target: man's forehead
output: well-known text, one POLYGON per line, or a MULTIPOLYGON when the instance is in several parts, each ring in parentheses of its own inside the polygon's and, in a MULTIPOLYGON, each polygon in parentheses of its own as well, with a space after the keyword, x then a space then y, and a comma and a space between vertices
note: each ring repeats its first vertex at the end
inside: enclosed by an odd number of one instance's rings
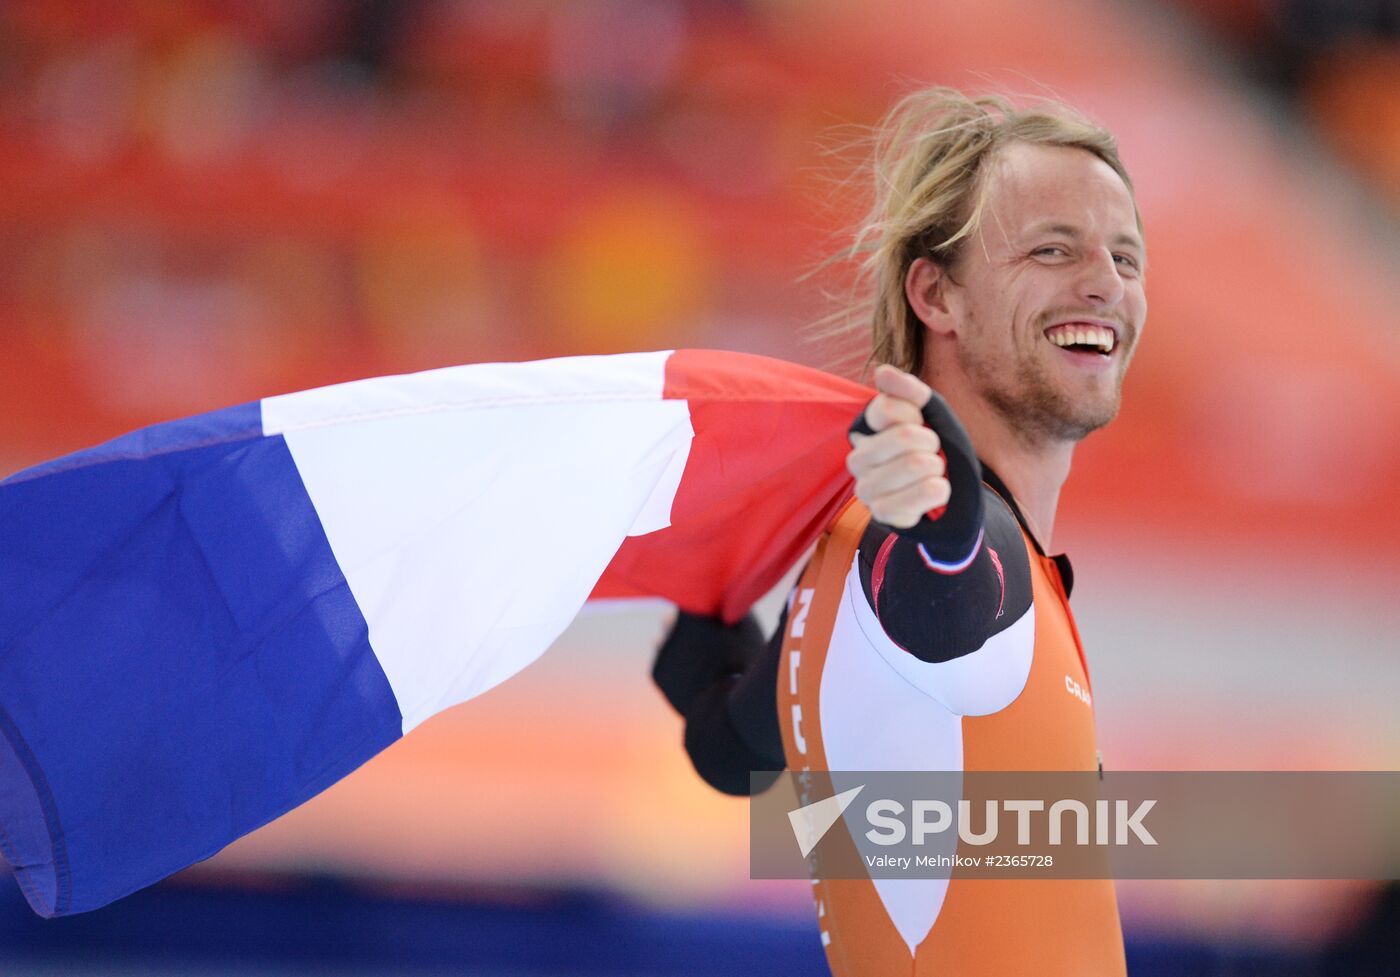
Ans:
POLYGON ((1132 194, 1116 171, 1096 155, 1081 148, 1020 143, 1014 143, 1002 149, 990 170, 986 203, 1009 233, 1033 233, 1039 231, 1074 235, 1112 234, 1115 241, 1142 246, 1132 194))

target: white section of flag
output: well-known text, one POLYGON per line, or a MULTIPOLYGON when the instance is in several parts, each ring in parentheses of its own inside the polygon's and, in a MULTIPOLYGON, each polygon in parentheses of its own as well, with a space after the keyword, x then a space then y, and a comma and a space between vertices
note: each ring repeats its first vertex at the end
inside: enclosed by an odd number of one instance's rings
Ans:
POLYGON ((804 806, 789 812, 788 816, 802 855, 806 858, 863 789, 865 785, 860 785, 830 797, 804 806))
POLYGON ((264 400, 264 433, 284 437, 350 588, 368 624, 369 640, 398 701, 405 733, 438 711, 483 692, 536 660, 573 619, 624 539, 666 527, 693 436, 687 402, 663 399, 667 351, 456 367, 414 375, 366 380, 264 400))

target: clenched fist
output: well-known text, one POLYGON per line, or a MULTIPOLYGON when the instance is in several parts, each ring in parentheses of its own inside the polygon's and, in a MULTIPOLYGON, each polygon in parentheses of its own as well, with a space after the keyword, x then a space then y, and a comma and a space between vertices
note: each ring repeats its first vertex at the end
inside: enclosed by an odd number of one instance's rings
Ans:
POLYGON ((922 379, 889 365, 880 364, 873 375, 878 394, 866 408, 864 417, 873 435, 851 434, 852 449, 847 457, 847 468, 855 478, 855 493, 878 521, 894 528, 912 528, 926 512, 944 506, 952 495, 939 435, 925 424, 922 411, 934 392, 922 379))

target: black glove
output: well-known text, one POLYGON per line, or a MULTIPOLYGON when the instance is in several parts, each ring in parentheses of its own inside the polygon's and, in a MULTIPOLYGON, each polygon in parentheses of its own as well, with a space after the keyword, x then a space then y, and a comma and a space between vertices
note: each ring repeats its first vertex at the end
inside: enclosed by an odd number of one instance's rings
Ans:
MULTIPOLYGON (((904 529, 885 527, 900 536, 922 543, 930 558, 944 562, 956 562, 966 558, 983 526, 982 471, 968 434, 950 407, 936 391, 922 409, 925 424, 938 435, 951 491, 948 503, 931 516, 927 513, 914 526, 904 529)), ((850 432, 873 436, 876 432, 868 425, 863 408, 850 427, 850 432)))
POLYGON ((684 716, 702 693, 725 678, 745 673, 764 652, 766 640, 752 612, 733 626, 725 625, 717 618, 692 614, 681 610, 672 629, 658 651, 652 671, 652 678, 675 710, 684 716))

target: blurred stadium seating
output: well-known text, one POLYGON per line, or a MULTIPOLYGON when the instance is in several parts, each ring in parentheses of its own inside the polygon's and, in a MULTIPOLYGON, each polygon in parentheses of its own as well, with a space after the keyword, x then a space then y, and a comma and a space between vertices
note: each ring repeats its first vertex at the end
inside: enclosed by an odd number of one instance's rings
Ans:
MULTIPOLYGON (((338 380, 463 362, 707 345, 830 365, 839 352, 802 343, 799 329, 830 310, 842 276, 801 277, 837 249, 860 204, 846 146, 908 87, 933 82, 1063 97, 1118 131, 1149 231, 1151 318, 1119 422, 1083 445, 1066 495, 1059 538, 1077 558, 1076 608, 1092 659, 1106 763, 1122 768, 1395 769, 1400 743, 1396 641, 1400 538, 1400 50, 1394 5, 1381 0, 1178 0, 1172 7, 1110 0, 945 0, 937 4, 819 0, 301 0, 131 0, 125 4, 11 0, 0 11, 0 475, 157 420, 338 380)), ((744 806, 707 792, 684 764, 676 723, 645 679, 662 612, 645 608, 584 618, 529 674, 426 726, 330 792, 172 884, 81 921, 40 925, 4 901, 0 961, 38 973, 102 972, 107 953, 137 969, 161 946, 178 949, 171 973, 235 967, 246 950, 249 973, 356 964, 368 972, 579 973, 543 951, 512 956, 510 946, 567 946, 598 962, 588 973, 822 973, 806 886, 748 881, 744 806), (365 929, 353 962, 336 946, 375 915, 399 919, 411 937, 365 929)), ((1323 948, 1358 924, 1371 891, 1353 884, 1136 883, 1121 896, 1136 974, 1322 973, 1323 948)))

